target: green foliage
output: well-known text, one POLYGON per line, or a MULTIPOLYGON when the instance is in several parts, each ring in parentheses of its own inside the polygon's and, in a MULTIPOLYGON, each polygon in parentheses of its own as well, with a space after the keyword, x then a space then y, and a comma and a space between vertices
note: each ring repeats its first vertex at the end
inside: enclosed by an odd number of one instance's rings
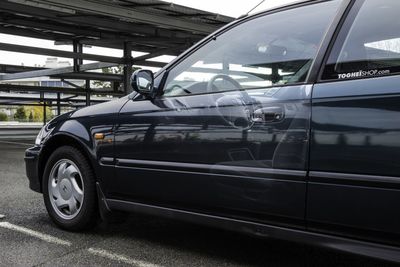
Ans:
POLYGON ((23 106, 19 106, 21 107, 18 107, 14 115, 14 119, 16 119, 18 121, 25 121, 27 118, 26 112, 24 107, 23 106))
MULTIPOLYGON (((115 67, 104 68, 102 69, 102 73, 109 74, 117 74, 119 75, 123 74, 123 66, 120 65, 115 67)), ((95 81, 91 83, 96 87, 99 88, 111 89, 112 85, 110 82, 99 81, 95 81)), ((132 72, 136 72, 134 71, 141 69, 138 67, 132 67, 132 72)))
POLYGON ((33 116, 33 112, 31 111, 30 111, 28 120, 30 121, 28 122, 33 122, 34 118, 33 116))
MULTIPOLYGON (((41 106, 21 106, 19 107, 18 107, 14 115, 14 119, 21 122, 27 122, 25 121, 34 122, 43 122, 44 113, 43 111, 43 107, 41 106)), ((46 106, 46 117, 47 121, 48 121, 54 117, 50 108, 46 106)))
MULTIPOLYGON (((29 116, 28 118, 29 122, 42 122, 43 120, 44 115, 43 108, 42 106, 36 106, 32 107, 26 107, 27 114, 29 114, 29 116)), ((54 117, 49 107, 46 107, 46 120, 48 121, 54 117)))
POLYGON ((0 121, 8 121, 8 117, 6 113, 2 112, 0 112, 0 121))

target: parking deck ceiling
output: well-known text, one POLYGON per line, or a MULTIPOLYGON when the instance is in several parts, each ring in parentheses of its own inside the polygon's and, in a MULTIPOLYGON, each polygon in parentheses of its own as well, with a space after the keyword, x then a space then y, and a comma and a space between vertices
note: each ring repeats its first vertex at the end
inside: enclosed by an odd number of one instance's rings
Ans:
POLYGON ((123 49, 123 42, 130 42, 134 51, 153 52, 162 48, 167 49, 168 54, 176 55, 193 43, 199 40, 208 34, 233 20, 232 18, 216 14, 181 6, 158 0, 67 0, 7 0, 0 3, 0 32, 38 38, 54 40, 60 43, 68 43, 74 40, 84 44, 123 49))
MULTIPOLYGON (((15 52, 73 59, 73 66, 53 69, 27 67, 2 64, 0 58, 0 91, 13 92, 41 92, 42 98, 35 99, 40 103, 47 100, 43 97, 44 93, 59 93, 58 105, 62 105, 63 100, 60 94, 67 92, 86 96, 86 104, 91 105, 91 95, 97 95, 101 94, 119 96, 129 93, 129 80, 132 70, 131 65, 162 67, 166 64, 153 59, 163 55, 177 55, 207 35, 234 20, 229 17, 186 7, 158 0, 6 0, 0 0, 0 33, 43 39, 54 41, 56 45, 72 45, 71 51, 33 47, 28 44, 10 44, 0 40, 0 50, 15 52), (8 85, 9 81, 45 76, 62 80, 75 79, 86 80, 86 86, 77 88, 66 88, 31 86, 22 86, 8 85), (123 57, 87 54, 83 52, 83 46, 96 46, 123 50, 123 57), (119 65, 124 67, 123 75, 118 75, 94 72, 89 71, 119 65), (112 84, 111 88, 89 88, 92 80, 108 81, 112 84), (138 57, 132 58, 132 50, 148 53, 138 57), (96 62, 89 64, 83 64, 83 59, 96 62)), ((29 96, 26 101, 33 101, 29 96)), ((23 101, 23 95, 18 100, 23 101)))

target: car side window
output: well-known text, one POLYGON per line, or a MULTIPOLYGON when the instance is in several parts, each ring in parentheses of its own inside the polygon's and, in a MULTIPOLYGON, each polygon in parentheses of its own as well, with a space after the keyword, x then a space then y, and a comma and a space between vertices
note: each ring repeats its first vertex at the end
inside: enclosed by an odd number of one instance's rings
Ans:
POLYGON ((170 71, 164 90, 164 96, 176 96, 200 94, 243 89, 262 88, 270 86, 301 83, 305 82, 309 71, 324 35, 328 28, 342 0, 334 0, 321 3, 311 4, 255 18, 238 25, 212 40, 185 59, 178 65, 170 71))
POLYGON ((380 76, 400 72, 400 20, 398 19, 400 8, 400 1, 396 0, 367 0, 363 2, 361 7, 355 7, 346 20, 329 57, 322 76, 322 80, 340 79, 338 80, 380 76))

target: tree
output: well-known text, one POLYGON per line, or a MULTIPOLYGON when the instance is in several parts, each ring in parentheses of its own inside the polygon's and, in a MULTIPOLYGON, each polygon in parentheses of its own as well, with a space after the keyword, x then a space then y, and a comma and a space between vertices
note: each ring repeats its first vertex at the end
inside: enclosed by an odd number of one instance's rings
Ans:
POLYGON ((32 111, 30 111, 29 117, 28 121, 29 119, 29 122, 33 122, 33 118, 34 120, 32 111))
POLYGON ((14 119, 16 119, 18 121, 25 121, 27 118, 25 108, 23 106, 19 106, 21 107, 18 107, 14 115, 14 119))
MULTIPOLYGON (((119 74, 119 75, 123 74, 123 66, 120 65, 115 67, 102 68, 102 73, 109 74, 119 74)), ((110 82, 99 81, 95 81, 91 83, 96 87, 99 88, 111 89, 112 86, 110 82)), ((141 69, 138 67, 132 67, 132 72, 136 72, 134 71, 141 69)))
POLYGON ((0 121, 8 121, 8 117, 6 113, 2 112, 0 112, 0 121))
MULTIPOLYGON (((27 112, 29 115, 29 121, 32 122, 42 122, 43 120, 44 115, 43 108, 42 106, 29 106, 27 107, 26 108, 27 112)), ((53 118, 54 117, 52 112, 50 108, 47 105, 46 110, 46 117, 47 121, 53 118)))

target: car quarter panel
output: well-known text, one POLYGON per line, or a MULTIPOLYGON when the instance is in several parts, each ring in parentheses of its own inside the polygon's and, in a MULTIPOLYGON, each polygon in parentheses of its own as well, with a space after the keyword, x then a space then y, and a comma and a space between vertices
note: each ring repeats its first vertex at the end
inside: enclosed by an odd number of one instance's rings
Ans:
POLYGON ((327 83, 314 85, 313 96, 312 135, 310 155, 310 181, 308 193, 308 220, 316 226, 347 234, 365 238, 389 242, 397 242, 400 231, 400 214, 397 207, 400 202, 400 129, 400 76, 384 77, 327 83))
POLYGON ((120 99, 92 106, 62 115, 51 121, 49 127, 52 128, 50 133, 46 138, 41 146, 30 149, 26 153, 32 155, 31 151, 38 151, 35 155, 35 159, 28 159, 31 161, 37 161, 37 164, 30 163, 30 167, 27 171, 31 174, 27 175, 36 178, 32 184, 40 184, 41 175, 40 172, 44 170, 39 167, 45 165, 46 161, 52 152, 58 147, 65 145, 74 145, 81 149, 88 157, 95 172, 97 179, 101 182, 105 176, 114 176, 113 168, 109 166, 104 166, 99 163, 100 158, 107 157, 114 158, 114 152, 113 147, 114 137, 113 128, 119 111, 126 102, 128 97, 125 97, 120 99), (93 136, 98 133, 102 134, 104 138, 96 140, 93 136), (35 176, 31 173, 38 173, 35 176), (35 165, 36 168, 31 167, 35 165))

